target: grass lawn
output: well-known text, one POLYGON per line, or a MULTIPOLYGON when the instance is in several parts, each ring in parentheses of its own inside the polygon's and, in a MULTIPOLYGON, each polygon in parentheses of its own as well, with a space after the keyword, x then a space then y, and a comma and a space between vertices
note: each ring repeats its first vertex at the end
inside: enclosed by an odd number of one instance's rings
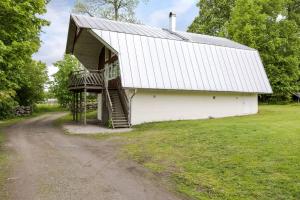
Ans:
POLYGON ((35 113, 39 113, 54 112, 64 111, 68 111, 68 108, 63 108, 61 107, 57 104, 37 104, 35 109, 34 112, 35 113))
POLYGON ((165 178, 175 185, 176 190, 194 199, 300 199, 300 105, 279 105, 277 106, 260 106, 259 115, 206 120, 153 123, 137 126, 134 132, 122 134, 123 138, 126 142, 124 150, 130 157, 159 175, 165 178))
MULTIPOLYGON (((61 126, 63 124, 67 123, 72 122, 73 118, 73 116, 70 112, 69 114, 57 119, 56 121, 55 119, 55 125, 57 126, 61 126)), ((87 116, 87 120, 93 119, 97 119, 97 111, 93 110, 94 111, 88 111, 86 115, 87 115, 86 118, 87 116)))

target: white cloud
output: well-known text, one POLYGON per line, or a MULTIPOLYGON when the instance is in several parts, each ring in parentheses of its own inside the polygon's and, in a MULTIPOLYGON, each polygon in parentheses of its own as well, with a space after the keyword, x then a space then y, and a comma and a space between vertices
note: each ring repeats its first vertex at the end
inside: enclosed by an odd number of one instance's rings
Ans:
POLYGON ((65 50, 67 35, 70 11, 71 9, 70 5, 67 1, 53 0, 47 7, 47 13, 42 17, 46 19, 51 23, 50 26, 43 28, 43 32, 41 35, 42 44, 40 49, 33 57, 34 59, 39 60, 46 63, 48 67, 48 74, 51 75, 53 74, 58 70, 52 65, 63 57, 65 50))
POLYGON ((186 14, 191 8, 195 7, 197 0, 172 0, 172 6, 168 8, 160 9, 156 11, 149 15, 148 20, 149 25, 160 27, 165 26, 168 24, 168 13, 171 11, 177 14, 177 20, 180 20, 184 18, 182 17, 181 19, 180 17, 186 14))

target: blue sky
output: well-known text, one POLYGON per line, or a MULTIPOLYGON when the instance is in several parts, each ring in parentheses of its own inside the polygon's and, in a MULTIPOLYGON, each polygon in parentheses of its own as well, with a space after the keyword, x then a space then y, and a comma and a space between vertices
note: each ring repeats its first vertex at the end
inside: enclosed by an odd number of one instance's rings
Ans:
MULTIPOLYGON (((41 35, 42 45, 38 53, 33 56, 36 60, 40 60, 46 63, 48 67, 49 76, 58 71, 52 64, 61 59, 62 59, 65 50, 69 19, 70 12, 74 4, 74 0, 52 0, 47 7, 47 13, 42 17, 50 21, 51 25, 47 27, 43 28, 43 32, 41 35)), ((171 10, 177 14, 177 30, 185 31, 190 24, 198 13, 198 9, 196 6, 197 0, 148 0, 148 3, 140 3, 136 10, 136 15, 139 20, 144 24, 157 27, 166 28, 168 27, 168 15, 171 10)))

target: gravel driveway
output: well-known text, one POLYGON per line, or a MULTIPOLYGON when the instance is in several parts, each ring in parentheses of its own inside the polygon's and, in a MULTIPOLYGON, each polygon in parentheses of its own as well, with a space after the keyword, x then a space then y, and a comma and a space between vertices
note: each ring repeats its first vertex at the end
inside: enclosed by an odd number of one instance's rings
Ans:
POLYGON ((166 190, 147 171, 130 161, 118 158, 118 150, 120 145, 112 139, 101 141, 96 141, 91 139, 73 136, 64 135, 62 131, 53 125, 53 121, 63 115, 60 113, 48 114, 24 121, 5 130, 9 137, 7 145, 13 152, 12 169, 12 173, 9 180, 8 186, 11 199, 26 200, 71 200, 75 199, 90 200, 142 200, 146 199, 153 200, 175 200, 179 198, 166 190))

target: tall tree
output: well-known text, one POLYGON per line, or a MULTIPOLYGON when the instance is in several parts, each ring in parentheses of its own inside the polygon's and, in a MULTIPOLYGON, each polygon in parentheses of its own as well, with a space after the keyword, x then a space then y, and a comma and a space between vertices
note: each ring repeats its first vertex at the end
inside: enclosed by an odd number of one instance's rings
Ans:
POLYGON ((225 23, 229 20, 231 11, 235 3, 235 0, 200 0, 198 4, 197 5, 199 8, 199 15, 194 19, 193 23, 189 26, 188 31, 191 32, 200 33, 217 36, 221 33, 225 23))
POLYGON ((18 92, 23 92, 21 89, 30 72, 26 71, 29 65, 32 67, 36 67, 34 70, 38 69, 43 70, 39 65, 33 64, 32 55, 34 53, 39 49, 40 43, 39 35, 42 27, 48 24, 48 22, 38 17, 46 11, 46 0, 1 0, 0 3, 0 118, 5 117, 13 105, 18 104, 16 96, 18 92))
POLYGON ((43 94, 44 92, 44 88, 45 84, 48 79, 46 64, 39 61, 32 61, 30 64, 26 65, 22 75, 23 77, 19 85, 19 89, 16 90, 16 98, 15 98, 20 105, 30 106, 39 101, 43 100, 44 96, 43 94))
POLYGON ((226 1, 208 0, 200 0, 198 5, 200 9, 199 15, 195 20, 188 30, 190 31, 215 35, 223 36, 256 49, 260 52, 266 71, 271 83, 274 93, 271 97, 263 96, 264 100, 273 101, 286 101, 290 99, 292 93, 300 89, 299 84, 300 71, 299 67, 300 61, 299 13, 299 1, 291 0, 231 0, 226 7, 226 1))
POLYGON ((232 12, 230 21, 226 25, 226 29, 230 38, 236 41, 257 49, 260 53, 274 92, 271 98, 267 99, 274 101, 286 101, 290 99, 291 94, 299 90, 299 86, 298 82, 300 74, 299 66, 300 62, 299 58, 300 52, 300 47, 299 28, 296 22, 284 15, 287 9, 288 5, 286 0, 263 0, 259 1, 245 0, 237 0, 232 12))
POLYGON ((139 21, 136 19, 134 10, 137 6, 139 4, 139 0, 77 0, 75 4, 75 7, 73 11, 79 13, 88 13, 89 15, 101 17, 118 21, 126 21, 135 23, 139 21))
POLYGON ((66 53, 63 60, 56 62, 55 65, 58 69, 58 72, 53 76, 54 80, 51 84, 50 89, 51 93, 53 93, 58 100, 59 104, 62 106, 68 106, 72 99, 72 95, 70 91, 68 90, 69 78, 70 73, 79 69, 79 62, 74 56, 67 54, 66 53))

